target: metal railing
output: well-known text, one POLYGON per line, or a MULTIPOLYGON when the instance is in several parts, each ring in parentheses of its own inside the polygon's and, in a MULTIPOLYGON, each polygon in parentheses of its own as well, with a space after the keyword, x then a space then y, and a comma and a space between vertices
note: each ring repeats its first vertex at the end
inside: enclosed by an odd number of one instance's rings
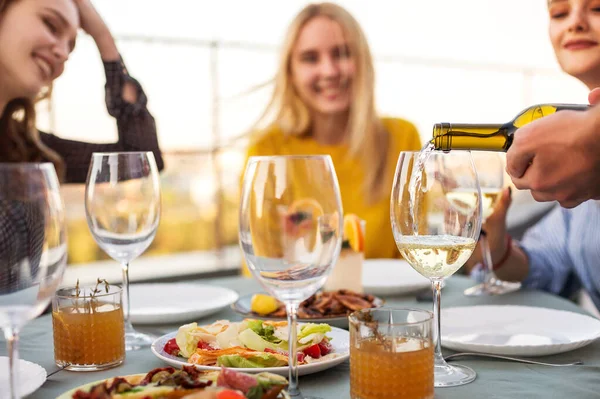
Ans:
MULTIPOLYGON (((166 151, 165 154, 210 155, 216 188, 213 200, 218 205, 214 225, 215 243, 218 248, 222 248, 224 243, 221 233, 221 226, 223 215, 223 197, 224 193, 223 182, 223 170, 218 158, 219 151, 227 147, 221 131, 220 120, 220 106, 224 99, 220 92, 220 88, 218 84, 220 67, 219 54, 222 50, 240 49, 252 51, 258 53, 274 53, 278 50, 277 46, 240 41, 214 40, 137 35, 116 35, 116 41, 124 43, 140 43, 162 45, 180 45, 210 50, 208 59, 211 83, 210 90, 212 123, 211 127, 212 145, 206 149, 171 151, 166 151)), ((522 99, 527 103, 531 102, 533 77, 543 75, 555 75, 556 71, 545 68, 537 68, 514 65, 504 65, 482 62, 476 62, 437 58, 430 58, 390 54, 374 54, 375 61, 385 63, 397 63, 405 65, 430 67, 440 66, 465 70, 494 72, 501 73, 517 73, 522 75, 523 83, 522 99)), ((48 108, 50 128, 54 131, 56 118, 53 101, 48 101, 48 108)))

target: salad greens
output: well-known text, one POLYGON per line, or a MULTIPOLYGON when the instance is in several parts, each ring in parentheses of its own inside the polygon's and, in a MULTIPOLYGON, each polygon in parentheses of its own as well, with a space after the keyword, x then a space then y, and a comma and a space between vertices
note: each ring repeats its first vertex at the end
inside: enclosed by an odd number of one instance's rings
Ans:
MULTIPOLYGON (((198 348, 210 350, 223 350, 223 353, 215 356, 217 365, 229 367, 244 368, 271 367, 282 366, 286 364, 280 355, 287 357, 289 328, 286 322, 271 322, 259 320, 245 320, 241 322, 233 322, 222 320, 209 325, 200 326, 196 323, 187 324, 180 327, 175 338, 175 350, 179 349, 179 356, 189 358, 193 355, 198 356, 202 353, 195 354, 198 348), (247 348, 258 352, 248 354, 247 348), (240 349, 236 355, 235 347, 240 349), (272 354, 279 354, 279 357, 272 354)), ((306 349, 306 355, 319 357, 320 351, 315 349, 316 344, 330 347, 328 343, 330 338, 325 335, 331 331, 331 327, 326 324, 307 323, 297 326, 297 342, 298 352, 306 349)))
POLYGON ((246 358, 239 355, 224 355, 219 357, 217 361, 217 366, 231 367, 236 368, 255 368, 274 367, 287 366, 287 362, 283 361, 272 355, 267 353, 259 353, 246 358))

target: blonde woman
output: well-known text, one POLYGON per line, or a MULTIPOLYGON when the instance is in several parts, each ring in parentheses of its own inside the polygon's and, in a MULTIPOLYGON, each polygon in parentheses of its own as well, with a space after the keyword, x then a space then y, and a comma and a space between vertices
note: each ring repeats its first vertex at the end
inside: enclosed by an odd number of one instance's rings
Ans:
POLYGON ((62 182, 85 182, 92 151, 153 151, 159 168, 163 167, 154 120, 146 107, 146 96, 138 82, 130 77, 123 63, 111 34, 104 22, 89 0, 0 0, 0 162, 53 162, 62 182), (34 102, 49 91, 53 81, 62 74, 66 62, 75 45, 77 32, 80 27, 94 39, 103 62, 106 74, 106 100, 109 113, 117 120, 119 142, 106 144, 94 144, 62 139, 54 135, 40 132, 36 128, 34 102))
POLYGON ((365 35, 354 17, 342 7, 331 3, 309 4, 293 20, 286 34, 282 49, 273 96, 260 123, 268 127, 254 135, 247 156, 325 154, 331 155, 337 174, 345 213, 353 213, 366 221, 365 257, 391 258, 400 256, 391 232, 389 209, 391 186, 397 157, 402 150, 420 150, 421 144, 417 129, 409 122, 401 119, 383 118, 376 113, 374 93, 374 70, 372 57, 365 35))

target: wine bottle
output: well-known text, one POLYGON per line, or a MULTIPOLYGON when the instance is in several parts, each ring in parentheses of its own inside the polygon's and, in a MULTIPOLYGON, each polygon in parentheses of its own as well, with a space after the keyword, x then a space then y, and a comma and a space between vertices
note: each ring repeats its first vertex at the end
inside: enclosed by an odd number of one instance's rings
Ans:
POLYGON ((535 120, 562 110, 570 110, 583 111, 588 109, 589 105, 571 104, 541 104, 529 107, 517 115, 514 119, 507 123, 503 124, 469 124, 439 123, 434 125, 432 142, 435 149, 445 151, 458 150, 507 151, 512 144, 514 132, 519 128, 535 120))

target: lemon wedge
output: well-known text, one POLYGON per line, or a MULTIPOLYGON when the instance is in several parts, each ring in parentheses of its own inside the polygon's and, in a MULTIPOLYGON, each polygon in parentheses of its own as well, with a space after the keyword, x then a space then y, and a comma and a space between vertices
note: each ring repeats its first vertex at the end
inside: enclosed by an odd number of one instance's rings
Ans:
POLYGON ((251 310, 256 313, 262 315, 266 315, 271 313, 278 309, 279 306, 275 298, 265 294, 254 294, 251 300, 251 310))

